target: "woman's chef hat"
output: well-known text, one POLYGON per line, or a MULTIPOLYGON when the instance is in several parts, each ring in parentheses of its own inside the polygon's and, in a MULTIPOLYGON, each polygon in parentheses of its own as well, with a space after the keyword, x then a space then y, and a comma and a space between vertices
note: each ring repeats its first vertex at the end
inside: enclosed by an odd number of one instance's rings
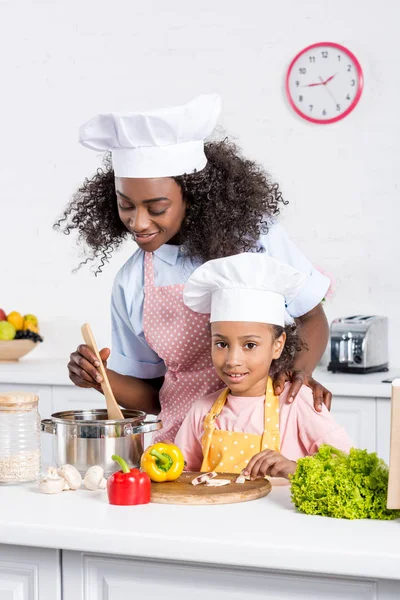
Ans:
POLYGON ((201 171, 208 163, 204 151, 204 141, 214 130, 221 108, 221 99, 218 94, 202 95, 182 106, 131 113, 119 113, 99 114, 80 127, 80 144, 97 151, 111 151, 114 172, 116 177, 138 178, 169 177, 201 171))
POLYGON ((306 279, 307 275, 298 271, 292 267, 264 254, 256 253, 243 253, 234 256, 213 260, 205 263, 193 272, 186 284, 184 290, 184 302, 192 311, 200 313, 210 313, 210 321, 234 321, 259 322, 282 326, 293 323, 293 318, 286 312, 286 305, 297 296, 306 279))

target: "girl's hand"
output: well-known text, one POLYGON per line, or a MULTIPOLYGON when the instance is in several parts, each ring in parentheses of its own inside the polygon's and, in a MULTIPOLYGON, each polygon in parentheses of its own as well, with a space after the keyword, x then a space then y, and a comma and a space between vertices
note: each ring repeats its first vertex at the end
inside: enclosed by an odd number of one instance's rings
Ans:
POLYGON ((288 475, 295 473, 297 467, 297 463, 286 458, 276 451, 270 450, 265 450, 252 457, 247 466, 242 472, 244 476, 249 476, 251 480, 254 480, 258 477, 264 477, 267 475, 274 477, 281 477, 288 478, 288 475))
MULTIPOLYGON (((84 388, 94 388, 100 392, 102 379, 100 372, 96 368, 100 366, 96 356, 88 346, 84 345, 80 345, 75 352, 70 355, 70 361, 68 364, 69 377, 76 386, 84 388)), ((110 349, 104 347, 100 352, 104 367, 106 368, 107 360, 110 354, 110 349)))
POLYGON ((290 381, 292 385, 290 386, 288 401, 290 404, 294 400, 300 390, 302 385, 305 385, 311 388, 313 394, 314 406, 316 411, 321 412, 323 403, 330 411, 331 407, 332 395, 330 391, 319 383, 309 375, 303 371, 295 370, 277 373, 274 378, 274 392, 278 395, 283 391, 285 382, 290 381))

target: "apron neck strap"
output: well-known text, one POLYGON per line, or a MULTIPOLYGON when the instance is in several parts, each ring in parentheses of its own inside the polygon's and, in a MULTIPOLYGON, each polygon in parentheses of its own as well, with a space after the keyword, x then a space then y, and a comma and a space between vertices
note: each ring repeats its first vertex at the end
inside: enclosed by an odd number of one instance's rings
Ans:
MULTIPOLYGON (((265 396, 264 409, 264 430, 261 441, 261 449, 268 448, 274 449, 279 448, 279 398, 274 395, 272 378, 268 377, 265 396), (275 426, 278 422, 278 427, 275 426)), ((230 388, 226 388, 219 396, 205 417, 203 422, 204 428, 204 434, 202 438, 202 443, 203 457, 207 457, 209 452, 211 441, 211 437, 215 430, 215 420, 221 413, 230 392, 230 388)))
POLYGON ((148 287, 154 286, 154 272, 153 253, 144 251, 144 284, 145 288, 148 287))

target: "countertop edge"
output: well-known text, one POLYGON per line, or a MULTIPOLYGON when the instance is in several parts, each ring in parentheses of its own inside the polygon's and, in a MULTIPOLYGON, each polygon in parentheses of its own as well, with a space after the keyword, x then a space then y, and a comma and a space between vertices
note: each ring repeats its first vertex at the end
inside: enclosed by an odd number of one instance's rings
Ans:
POLYGON ((1 527, 0 543, 13 545, 55 549, 142 560, 157 560, 167 562, 176 562, 202 566, 220 566, 245 570, 280 571, 305 575, 339 577, 353 577, 367 579, 379 579, 400 580, 399 557, 388 554, 383 555, 371 552, 362 553, 330 551, 318 546, 313 550, 287 546, 276 547, 272 544, 242 544, 234 547, 230 542, 210 541, 199 541, 195 539, 137 535, 138 548, 132 549, 132 533, 125 536, 107 534, 91 531, 91 537, 76 542, 80 530, 57 531, 57 536, 54 535, 54 528, 48 527, 34 526, 40 540, 40 545, 32 537, 32 529, 29 533, 11 524, 1 527))

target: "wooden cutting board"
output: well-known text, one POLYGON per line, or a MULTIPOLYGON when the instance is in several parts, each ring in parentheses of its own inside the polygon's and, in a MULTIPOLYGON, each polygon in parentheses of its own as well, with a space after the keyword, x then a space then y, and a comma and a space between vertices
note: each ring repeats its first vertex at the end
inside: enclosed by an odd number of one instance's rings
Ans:
POLYGON ((219 504, 226 504, 244 502, 261 498, 267 495, 271 489, 271 485, 269 481, 264 479, 260 479, 253 481, 247 481, 243 484, 236 484, 234 482, 238 475, 234 474, 219 473, 216 479, 229 479, 233 482, 229 485, 218 487, 209 487, 202 484, 194 486, 190 482, 201 473, 195 472, 185 472, 176 480, 172 482, 152 483, 151 492, 151 502, 155 503, 168 504, 204 505, 219 504))

